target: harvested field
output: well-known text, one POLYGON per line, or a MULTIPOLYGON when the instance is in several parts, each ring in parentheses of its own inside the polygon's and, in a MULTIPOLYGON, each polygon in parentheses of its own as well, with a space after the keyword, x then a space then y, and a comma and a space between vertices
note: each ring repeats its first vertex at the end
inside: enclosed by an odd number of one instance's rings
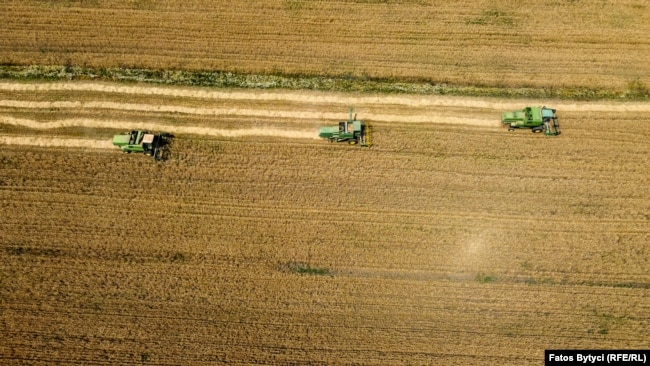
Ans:
POLYGON ((2 81, 0 87, 0 310, 0 359, 2 364, 337 364, 540 365, 545 348, 650 348, 650 272, 650 154, 647 103, 536 101, 558 109, 564 134, 552 139, 523 130, 509 133, 498 125, 501 110, 521 107, 534 101, 433 96, 385 96, 335 93, 205 89, 98 83, 21 83, 2 81), (159 164, 144 156, 123 154, 109 146, 110 136, 132 126, 176 133, 170 159, 159 164), (374 147, 366 149, 314 139, 319 126, 347 118, 349 106, 373 126, 374 147))

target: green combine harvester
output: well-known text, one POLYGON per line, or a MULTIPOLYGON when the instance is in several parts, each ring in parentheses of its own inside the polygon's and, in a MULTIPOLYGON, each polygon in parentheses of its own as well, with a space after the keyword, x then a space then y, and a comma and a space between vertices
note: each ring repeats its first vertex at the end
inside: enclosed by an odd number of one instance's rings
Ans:
POLYGON ((153 156, 155 160, 161 160, 163 157, 163 149, 169 142, 169 141, 173 136, 167 133, 154 134, 147 131, 139 130, 132 130, 132 131, 123 133, 123 134, 114 135, 112 143, 126 153, 143 153, 147 155, 153 156))
POLYGON ((350 115, 348 120, 339 122, 338 126, 321 127, 319 133, 319 137, 326 139, 330 142, 347 142, 350 144, 357 144, 364 147, 369 147, 371 146, 369 126, 363 122, 356 119, 356 113, 353 119, 353 109, 350 107, 350 115))
POLYGON ((554 109, 543 107, 526 107, 520 111, 504 112, 502 115, 502 123, 508 126, 509 132, 519 128, 530 128, 533 133, 543 133, 548 136, 556 136, 561 134, 559 123, 554 109))

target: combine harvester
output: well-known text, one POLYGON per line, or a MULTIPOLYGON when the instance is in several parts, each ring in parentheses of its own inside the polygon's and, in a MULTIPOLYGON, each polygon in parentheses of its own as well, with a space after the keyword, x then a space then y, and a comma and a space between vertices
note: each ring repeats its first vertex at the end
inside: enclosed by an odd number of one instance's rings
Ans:
POLYGON ((520 128, 530 128, 534 134, 543 132, 546 136, 556 136, 561 134, 559 123, 554 109, 543 107, 526 107, 520 111, 504 112, 502 115, 502 123, 508 126, 509 131, 520 128))
POLYGON ((147 131, 138 130, 134 130, 122 134, 114 135, 112 143, 126 153, 143 153, 154 157, 156 161, 163 159, 163 149, 170 141, 173 136, 167 133, 154 134, 147 131))
POLYGON ((363 147, 369 147, 373 144, 371 142, 370 127, 362 121, 356 120, 356 113, 353 119, 353 109, 350 108, 349 120, 339 122, 338 126, 333 126, 321 127, 319 133, 319 137, 326 139, 330 142, 347 142, 350 144, 357 144, 363 147))

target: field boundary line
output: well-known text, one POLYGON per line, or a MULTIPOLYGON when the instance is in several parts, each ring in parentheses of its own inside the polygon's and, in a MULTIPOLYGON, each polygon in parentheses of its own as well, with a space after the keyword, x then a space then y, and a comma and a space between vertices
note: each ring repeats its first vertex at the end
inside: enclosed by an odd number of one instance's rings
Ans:
MULTIPOLYGON (((204 87, 178 87, 115 85, 105 83, 73 82, 28 83, 6 82, 0 82, 0 90, 18 92, 82 91, 119 94, 142 95, 153 95, 201 99, 230 100, 284 101, 315 104, 372 105, 398 105, 414 107, 455 107, 500 110, 519 109, 524 104, 530 104, 532 98, 500 100, 493 97, 466 97, 439 95, 383 95, 369 96, 341 95, 343 92, 330 92, 306 90, 302 92, 280 91, 239 90, 223 91, 208 90, 204 87)), ((534 98, 542 101, 541 103, 566 111, 579 112, 650 112, 650 103, 644 102, 599 102, 587 101, 578 103, 546 98, 534 98)))
POLYGON ((561 87, 537 86, 525 86, 518 82, 517 86, 481 85, 467 85, 467 80, 460 84, 443 82, 427 79, 412 80, 396 78, 386 78, 358 77, 347 75, 290 74, 276 73, 240 73, 221 70, 203 71, 151 69, 143 68, 97 68, 68 65, 5 65, 0 67, 0 78, 9 80, 26 81, 66 82, 71 80, 130 83, 145 83, 153 85, 163 85, 187 87, 205 87, 227 89, 300 90, 308 90, 330 92, 350 92, 367 94, 445 96, 478 97, 521 98, 576 100, 649 100, 650 92, 642 82, 628 81, 627 87, 619 88, 588 87, 577 85, 561 87))

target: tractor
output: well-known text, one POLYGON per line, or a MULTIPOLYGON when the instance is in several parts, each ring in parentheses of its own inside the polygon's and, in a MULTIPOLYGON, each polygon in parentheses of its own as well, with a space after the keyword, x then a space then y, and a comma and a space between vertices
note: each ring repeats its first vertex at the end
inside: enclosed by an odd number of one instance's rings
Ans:
POLYGON ((147 131, 139 130, 132 130, 132 131, 123 133, 123 134, 114 135, 112 143, 126 153, 143 153, 152 156, 155 160, 159 160, 163 159, 163 149, 170 141, 173 136, 167 133, 154 134, 147 131))
POLYGON ((321 127, 319 133, 319 137, 326 139, 330 142, 347 142, 350 144, 359 144, 360 146, 367 147, 371 146, 369 126, 363 122, 356 119, 356 113, 353 119, 353 110, 351 107, 348 121, 340 121, 338 126, 333 126, 321 127))
POLYGON ((557 116, 555 115, 556 109, 545 107, 526 107, 521 110, 509 112, 504 112, 502 115, 502 123, 508 126, 508 131, 513 131, 518 128, 530 128, 533 133, 543 133, 547 136, 556 136, 561 134, 560 128, 557 116))

